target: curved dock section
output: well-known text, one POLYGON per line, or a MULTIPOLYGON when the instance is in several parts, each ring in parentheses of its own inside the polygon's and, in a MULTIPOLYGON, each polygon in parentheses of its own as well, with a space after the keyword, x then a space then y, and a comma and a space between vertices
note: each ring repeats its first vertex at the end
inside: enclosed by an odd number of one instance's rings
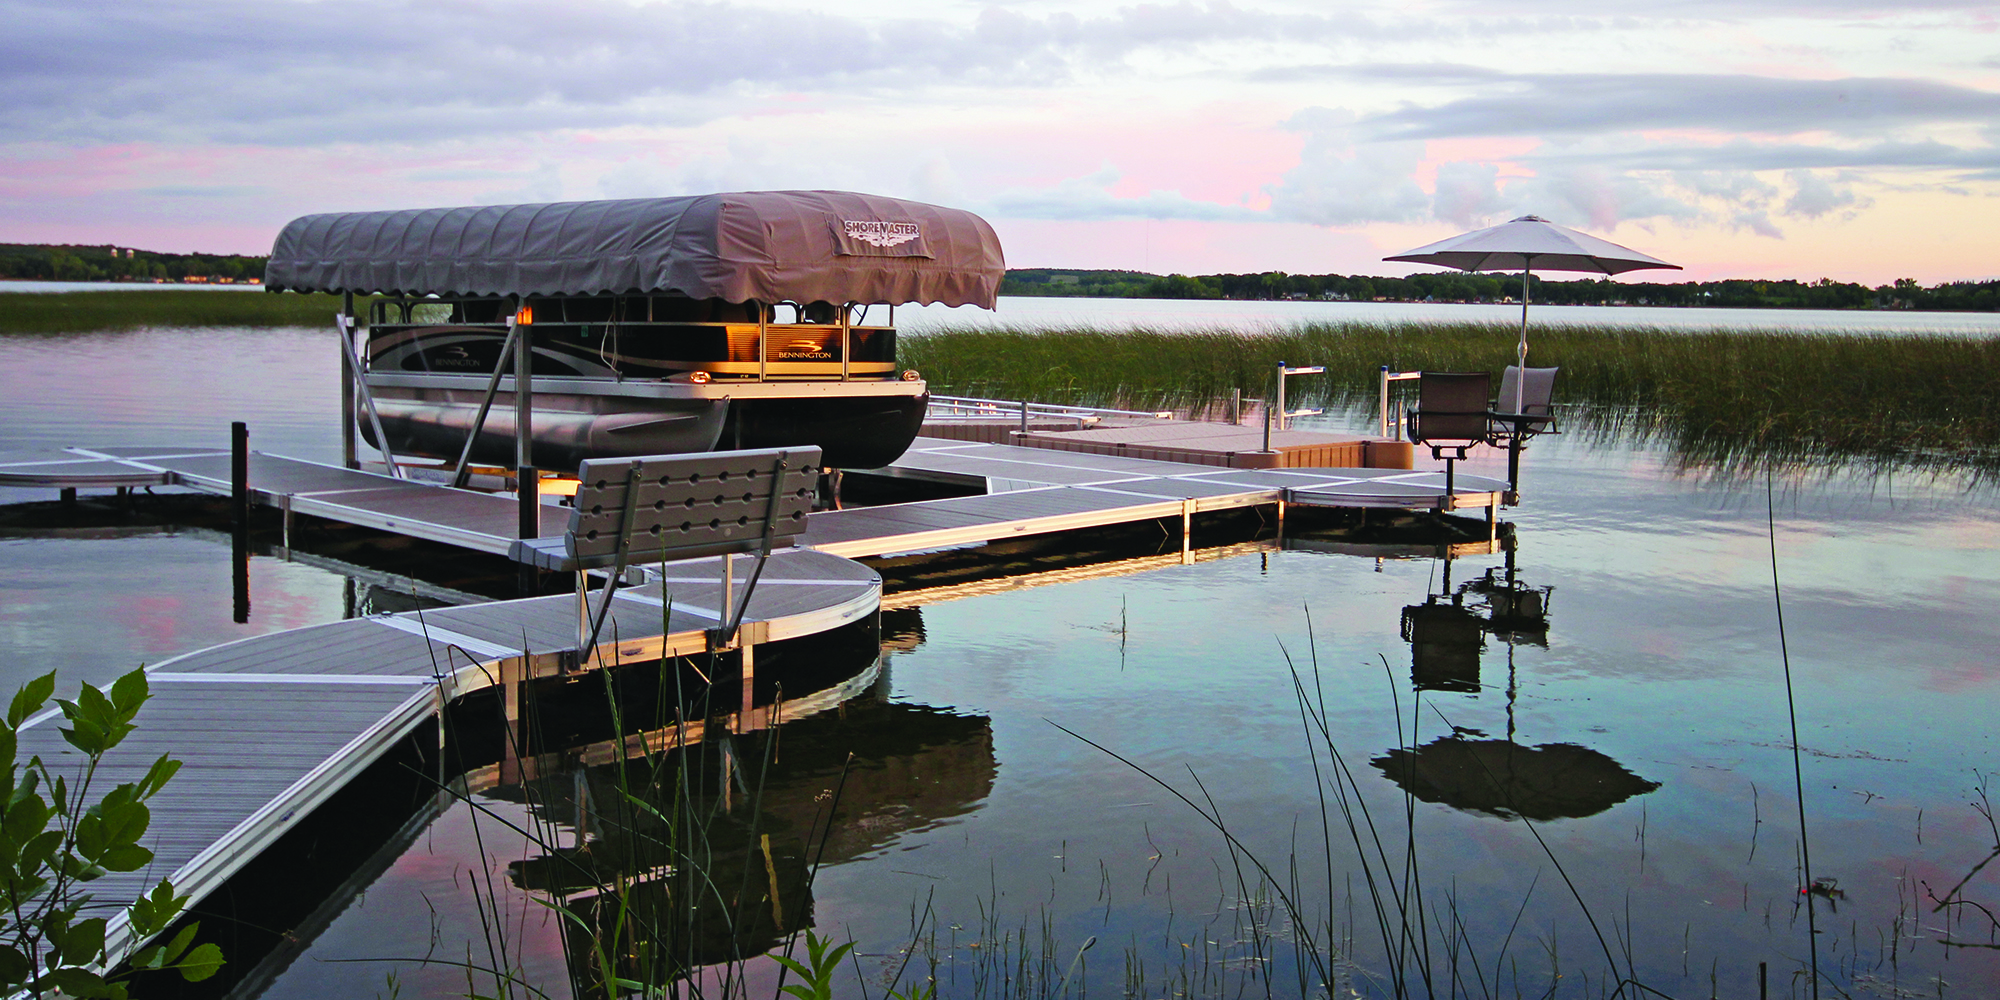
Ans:
MULTIPOLYGON (((478 689, 557 675, 576 662, 577 606, 568 594, 347 620, 255 637, 172 658, 147 669, 154 697, 140 715, 137 729, 101 766, 98 781, 136 781, 163 752, 184 761, 180 773, 153 802, 148 845, 157 855, 149 870, 106 877, 92 884, 100 902, 125 904, 163 876, 198 902, 451 700, 478 689)), ((602 643, 582 662, 614 665, 706 651, 724 601, 718 558, 668 564, 663 578, 618 592, 602 643)), ((874 613, 880 604, 881 577, 857 562, 813 551, 787 550, 773 554, 748 602, 741 636, 751 643, 821 633, 874 613)), ((18 742, 23 755, 39 754, 58 771, 76 757, 57 731, 59 717, 51 712, 24 725, 18 742)), ((140 945, 118 921, 110 930, 116 956, 140 945)), ((749 558, 738 556, 737 580, 747 575, 749 558)), ((730 718, 730 726, 756 724, 754 719, 730 718)))

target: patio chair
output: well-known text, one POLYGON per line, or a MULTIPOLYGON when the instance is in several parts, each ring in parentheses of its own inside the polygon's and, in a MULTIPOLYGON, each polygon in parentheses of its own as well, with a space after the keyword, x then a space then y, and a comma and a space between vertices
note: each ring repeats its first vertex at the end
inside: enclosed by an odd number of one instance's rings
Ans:
POLYGON ((1555 432, 1552 408, 1553 385, 1558 368, 1520 368, 1508 365, 1503 372, 1499 390, 1493 404, 1488 440, 1497 447, 1506 447, 1509 454, 1509 491, 1518 491, 1519 458, 1527 438, 1540 434, 1555 432), (1520 412, 1515 412, 1517 382, 1520 394, 1520 412))
POLYGON ((1490 372, 1457 373, 1424 371, 1419 375, 1419 396, 1417 408, 1409 414, 1407 426, 1411 441, 1429 447, 1435 459, 1444 460, 1446 467, 1444 508, 1448 509, 1452 503, 1456 461, 1464 459, 1470 447, 1487 442, 1491 435, 1490 372))

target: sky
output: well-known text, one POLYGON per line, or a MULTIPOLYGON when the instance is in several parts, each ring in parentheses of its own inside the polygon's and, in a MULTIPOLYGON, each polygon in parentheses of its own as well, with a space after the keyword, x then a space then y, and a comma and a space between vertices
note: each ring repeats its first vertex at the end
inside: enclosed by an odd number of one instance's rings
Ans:
POLYGON ((764 0, 0 0, 0 242, 109 243, 165 251, 263 253, 286 220, 318 212, 809 188, 868 191, 974 210, 996 226, 1012 267, 1126 268, 1154 272, 1413 273, 1381 257, 1530 212, 1682 265, 1684 272, 1634 271, 1630 280, 1773 278, 1935 282, 2000 278, 2000 6, 1989 0, 1419 0, 1415 2, 1003 3, 764 0))

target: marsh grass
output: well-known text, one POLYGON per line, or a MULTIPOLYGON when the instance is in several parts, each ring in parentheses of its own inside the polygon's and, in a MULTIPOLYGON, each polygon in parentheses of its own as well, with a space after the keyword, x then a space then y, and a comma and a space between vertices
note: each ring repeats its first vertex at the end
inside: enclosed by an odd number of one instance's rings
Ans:
POLYGON ((127 291, 94 291, 0 294, 0 334, 63 333, 155 327, 260 327, 329 326, 342 301, 338 295, 192 290, 139 290, 127 291))
MULTIPOLYGON (((1796 465, 1869 463, 2000 472, 2000 340, 1925 335, 1876 336, 1815 332, 1718 331, 1687 332, 1652 329, 1532 328, 1530 364, 1562 368, 1556 387, 1557 409, 1573 430, 1664 444, 1695 463, 1796 465)), ((1380 369, 1488 371, 1496 375, 1514 360, 1518 329, 1497 325, 1412 323, 1397 325, 1305 325, 1279 330, 947 329, 904 338, 900 356, 940 393, 1146 409, 1202 410, 1240 390, 1247 399, 1267 395, 1278 363, 1325 365, 1327 376, 1297 380, 1287 390, 1296 402, 1348 409, 1373 419, 1380 369)))

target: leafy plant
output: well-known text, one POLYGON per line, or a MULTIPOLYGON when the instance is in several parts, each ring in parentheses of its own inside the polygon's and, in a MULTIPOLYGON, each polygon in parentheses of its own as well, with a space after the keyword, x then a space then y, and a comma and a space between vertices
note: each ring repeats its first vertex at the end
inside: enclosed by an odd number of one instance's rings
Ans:
MULTIPOLYGON (((192 944, 200 925, 192 922, 164 943, 147 945, 130 956, 125 973, 110 975, 116 943, 107 917, 84 915, 102 906, 84 886, 108 873, 138 871, 153 861, 153 852, 140 845, 151 821, 147 804, 179 770, 180 763, 163 754, 137 782, 120 783, 92 802, 102 759, 134 730, 134 718, 151 695, 142 669, 115 680, 108 693, 86 683, 75 700, 58 700, 64 740, 85 756, 73 774, 56 772, 38 754, 23 762, 19 756, 19 732, 40 714, 56 689, 53 671, 29 682, 14 696, 0 731, 0 753, 10 764, 0 781, 0 969, 0 995, 126 997, 125 976, 143 970, 176 970, 188 981, 207 979, 224 964, 220 949, 214 944, 192 944)), ((146 941, 168 930, 189 902, 164 879, 124 909, 131 941, 146 941)))
POLYGON ((819 937, 812 929, 806 929, 808 962, 804 963, 788 957, 774 956, 775 960, 802 979, 803 983, 785 986, 781 991, 803 1000, 833 1000, 832 978, 840 962, 855 945, 850 941, 828 951, 832 939, 819 937))

